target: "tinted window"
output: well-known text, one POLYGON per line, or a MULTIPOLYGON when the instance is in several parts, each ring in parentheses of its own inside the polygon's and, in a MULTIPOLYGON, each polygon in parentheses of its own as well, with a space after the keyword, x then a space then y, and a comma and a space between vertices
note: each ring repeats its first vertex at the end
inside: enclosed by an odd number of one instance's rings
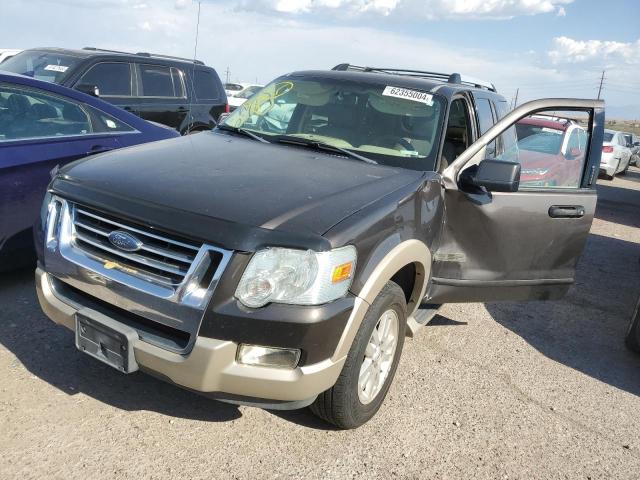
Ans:
POLYGON ((176 69, 164 66, 148 65, 140 65, 140 72, 142 87, 142 96, 149 97, 184 97, 184 91, 181 79, 176 69))
POLYGON ((132 96, 131 73, 131 66, 127 63, 101 63, 91 67, 75 85, 85 84, 98 86, 101 96, 132 96))
MULTIPOLYGON (((197 100, 215 100, 219 98, 218 87, 217 89, 218 80, 212 71, 204 70, 194 70, 194 87, 197 100)), ((241 85, 239 89, 242 89, 241 85)))
POLYGON ((67 72, 75 66, 79 62, 79 58, 67 55, 49 52, 31 51, 24 51, 7 60, 2 63, 2 70, 33 77, 41 80, 58 83, 66 76, 67 72))
POLYGON ((604 135, 603 140, 607 142, 611 142, 613 138, 613 134, 608 132, 605 132, 604 135))

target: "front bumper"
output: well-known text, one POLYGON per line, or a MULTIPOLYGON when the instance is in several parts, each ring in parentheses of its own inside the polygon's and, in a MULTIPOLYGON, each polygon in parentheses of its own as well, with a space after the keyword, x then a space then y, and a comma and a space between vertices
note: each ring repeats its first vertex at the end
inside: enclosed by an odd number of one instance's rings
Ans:
MULTIPOLYGON (((254 401, 242 401, 238 403, 274 404, 291 402, 292 408, 297 408, 312 401, 320 393, 334 385, 341 371, 346 357, 335 359, 330 358, 311 364, 301 366, 294 369, 284 369, 244 365, 236 362, 236 355, 238 344, 232 341, 198 336, 188 354, 176 353, 138 339, 133 346, 136 361, 141 368, 183 387, 200 392, 254 399, 254 401)), ((55 322, 75 331, 75 314, 84 307, 55 289, 50 275, 39 268, 36 271, 36 285, 39 302, 46 315, 55 322)))

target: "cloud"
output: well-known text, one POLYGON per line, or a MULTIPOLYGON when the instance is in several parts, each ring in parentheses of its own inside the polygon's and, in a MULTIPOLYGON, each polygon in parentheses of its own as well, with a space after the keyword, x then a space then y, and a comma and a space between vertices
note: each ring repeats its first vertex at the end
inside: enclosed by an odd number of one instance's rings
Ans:
POLYGON ((562 36, 553 39, 553 49, 547 53, 552 64, 556 65, 569 64, 583 64, 606 65, 613 62, 624 65, 636 65, 640 64, 640 38, 635 42, 623 43, 625 42, 597 40, 577 40, 562 36))
POLYGON ((507 19, 520 16, 554 13, 560 16, 566 16, 566 9, 562 6, 573 2, 573 0, 225 0, 225 4, 237 11, 250 11, 266 13, 283 13, 297 15, 325 13, 350 17, 361 14, 370 13, 387 16, 394 15, 432 20, 443 18, 452 19, 507 19))

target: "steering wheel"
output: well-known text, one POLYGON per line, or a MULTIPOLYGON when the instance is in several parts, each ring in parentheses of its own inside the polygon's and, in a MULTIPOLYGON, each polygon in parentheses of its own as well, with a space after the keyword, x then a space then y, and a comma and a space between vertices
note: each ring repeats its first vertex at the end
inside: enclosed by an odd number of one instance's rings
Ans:
POLYGON ((416 151, 414 147, 406 139, 392 135, 384 135, 378 138, 378 142, 383 145, 380 146, 392 145, 391 149, 396 145, 400 145, 406 149, 404 150, 416 151))

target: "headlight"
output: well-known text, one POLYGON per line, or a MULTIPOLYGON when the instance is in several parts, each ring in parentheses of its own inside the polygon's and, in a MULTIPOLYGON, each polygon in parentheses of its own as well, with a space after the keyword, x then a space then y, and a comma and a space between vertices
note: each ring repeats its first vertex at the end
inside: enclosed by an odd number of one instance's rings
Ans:
POLYGON ((352 245, 325 252, 319 252, 280 248, 270 248, 256 252, 244 272, 237 288, 235 296, 247 307, 258 308, 271 302, 304 305, 316 305, 331 301, 345 295, 351 284, 356 262, 356 249, 352 245))

